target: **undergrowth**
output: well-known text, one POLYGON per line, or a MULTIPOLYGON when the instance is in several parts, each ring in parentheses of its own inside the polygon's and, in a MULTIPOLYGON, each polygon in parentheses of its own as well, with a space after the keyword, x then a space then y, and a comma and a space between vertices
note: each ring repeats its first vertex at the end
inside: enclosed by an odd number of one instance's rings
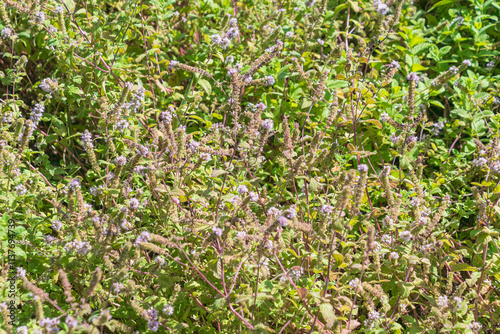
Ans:
POLYGON ((500 199, 499 87, 500 5, 493 0, 448 1, 270 1, 64 0, 27 1, 0 0, 0 190, 2 254, 2 333, 496 333, 500 325, 500 262, 499 237, 500 199), (9 249, 15 249, 15 262, 8 260, 9 249))

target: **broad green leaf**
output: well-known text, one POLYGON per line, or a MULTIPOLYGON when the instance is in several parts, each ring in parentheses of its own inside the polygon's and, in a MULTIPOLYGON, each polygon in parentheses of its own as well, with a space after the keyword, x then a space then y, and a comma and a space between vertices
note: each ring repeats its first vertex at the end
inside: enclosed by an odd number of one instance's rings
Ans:
POLYGON ((180 188, 177 188, 173 189, 170 193, 171 196, 185 196, 185 192, 181 189, 180 188))
POLYGON ((309 97, 308 97, 304 98, 304 99, 302 103, 301 109, 305 109, 311 106, 313 102, 309 97))
POLYGON ((326 86, 330 89, 334 89, 347 87, 348 86, 348 82, 343 80, 330 80, 329 82, 328 80, 326 86))
POLYGON ((446 5, 456 3, 454 2, 458 2, 461 0, 443 0, 441 1, 440 1, 435 4, 428 10, 429 12, 436 8, 446 5))
POLYGON ((324 318, 326 323, 325 326, 327 328, 331 328, 336 318, 333 306, 329 303, 322 303, 320 306, 320 312, 323 317, 324 318))
POLYGON ((424 71, 428 69, 429 68, 425 67, 418 63, 414 63, 412 66, 412 71, 415 72, 424 71))
POLYGON ((206 80, 202 78, 200 78, 199 80, 198 78, 198 83, 203 89, 207 94, 207 95, 211 95, 212 89, 211 84, 206 80))
POLYGON ((471 118, 469 112, 465 110, 458 108, 459 109, 455 109, 451 110, 451 113, 460 116, 460 117, 469 119, 471 118))
POLYGON ((426 41, 425 39, 419 36, 412 38, 410 42, 410 48, 414 48, 413 47, 426 41))
POLYGON ((370 123, 374 125, 380 129, 381 131, 383 127, 383 126, 381 122, 377 120, 373 119, 368 119, 370 120, 364 120, 360 122, 365 122, 370 123))
POLYGON ((227 173, 227 171, 223 170, 213 170, 211 174, 211 177, 216 177, 227 173))
POLYGON ((467 264, 463 263, 456 263, 451 267, 451 271, 455 272, 460 271, 477 271, 478 269, 467 264))

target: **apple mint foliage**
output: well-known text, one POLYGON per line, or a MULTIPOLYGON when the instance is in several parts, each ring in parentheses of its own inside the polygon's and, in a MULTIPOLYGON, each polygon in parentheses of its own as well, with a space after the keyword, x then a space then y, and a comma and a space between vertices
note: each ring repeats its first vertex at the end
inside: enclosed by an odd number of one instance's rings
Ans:
POLYGON ((495 0, 443 1, 378 0, 190 1, 154 0, 104 1, 0 0, 0 232, 2 265, 0 269, 0 333, 331 333, 494 333, 500 331, 500 25, 500 7, 495 0), (10 322, 11 305, 15 305, 17 323, 10 322), (15 264, 9 259, 14 246, 15 264))

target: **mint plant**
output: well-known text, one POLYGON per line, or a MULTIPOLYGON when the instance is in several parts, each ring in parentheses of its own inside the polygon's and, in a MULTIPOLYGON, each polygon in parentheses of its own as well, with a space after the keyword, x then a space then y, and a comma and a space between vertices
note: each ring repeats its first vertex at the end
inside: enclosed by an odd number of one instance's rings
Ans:
POLYGON ((383 1, 183 2, 149 0, 116 2, 56 0, 24 1, 0 0, 0 188, 2 258, 1 283, 2 333, 495 333, 500 326, 499 130, 498 3, 492 1, 383 1))

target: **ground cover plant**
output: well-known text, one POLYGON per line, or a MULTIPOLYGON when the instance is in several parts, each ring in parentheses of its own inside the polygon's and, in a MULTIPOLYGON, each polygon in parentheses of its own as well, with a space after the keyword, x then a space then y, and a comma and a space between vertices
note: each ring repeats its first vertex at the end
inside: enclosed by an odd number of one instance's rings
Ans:
POLYGON ((389 1, 285 1, 55 0, 26 1, 0 0, 0 143, 1 333, 497 333, 500 329, 500 177, 499 106, 500 4, 493 0, 389 1))

